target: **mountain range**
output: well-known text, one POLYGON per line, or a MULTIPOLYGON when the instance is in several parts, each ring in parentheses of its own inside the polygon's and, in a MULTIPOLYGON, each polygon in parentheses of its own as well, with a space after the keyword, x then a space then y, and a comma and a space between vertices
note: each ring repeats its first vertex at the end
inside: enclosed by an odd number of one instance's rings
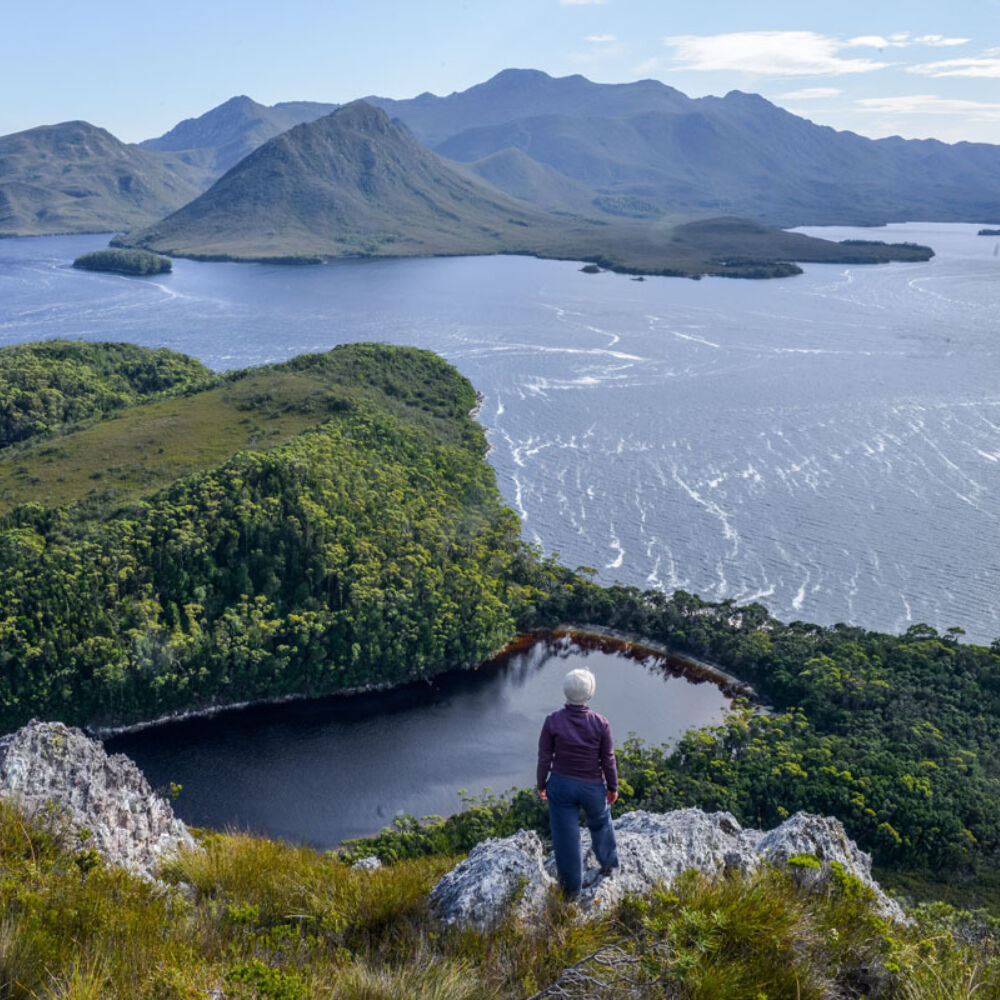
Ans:
MULTIPOLYGON (((816 224, 877 224, 910 219, 989 222, 1000 219, 1000 146, 893 138, 874 140, 814 124, 754 95, 733 91, 724 97, 692 98, 653 79, 624 84, 598 84, 578 75, 555 79, 540 71, 509 69, 478 85, 443 97, 425 93, 408 100, 366 97, 414 140, 449 162, 448 185, 481 181, 475 197, 499 204, 503 193, 520 204, 500 210, 514 214, 563 213, 585 226, 631 219, 664 224, 735 215, 772 226, 816 224)), ((336 104, 302 101, 265 106, 241 95, 138 145, 122 144, 108 132, 81 121, 46 126, 0 138, 0 233, 13 235, 139 229, 183 207, 277 136, 335 113, 336 104)), ((348 230, 333 239, 346 247, 356 242, 348 230)))
POLYGON ((547 215, 450 169, 382 111, 360 100, 312 122, 298 125, 269 140, 230 170, 211 189, 172 215, 128 237, 127 242, 180 255, 246 257, 259 258, 393 254, 398 255, 498 252, 506 247, 512 227, 545 229, 547 215))
POLYGON ((314 120, 334 111, 340 105, 311 102, 287 102, 268 107, 242 95, 232 98, 197 118, 185 119, 162 136, 141 142, 139 146, 157 151, 179 153, 200 162, 216 176, 220 176, 269 139, 301 123, 314 120))
MULTIPOLYGON (((597 84, 577 75, 557 79, 536 70, 509 69, 467 90, 442 97, 426 93, 405 101, 366 96, 365 100, 401 122, 428 148, 463 164, 509 194, 538 205, 605 217, 618 215, 686 219, 716 215, 740 215, 773 225, 872 224, 913 219, 936 221, 979 221, 1000 219, 1000 146, 891 138, 875 140, 819 125, 786 111, 758 95, 732 91, 724 97, 692 98, 653 79, 624 84, 597 84)), ((326 115, 334 106, 302 102, 266 108, 239 97, 188 123, 144 145, 177 151, 179 146, 161 144, 171 136, 206 150, 233 149, 281 129, 284 115, 326 115), (229 119, 229 131, 219 131, 222 117, 229 119)))
POLYGON ((296 126, 266 142, 218 180, 207 192, 166 218, 141 230, 116 237, 115 245, 141 247, 172 255, 211 259, 318 261, 337 256, 416 256, 523 252, 539 256, 588 260, 629 272, 699 276, 706 273, 761 277, 798 273, 791 260, 877 261, 888 259, 927 259, 928 248, 876 245, 844 246, 740 219, 724 218, 678 224, 662 221, 615 219, 614 223, 540 210, 458 170, 417 141, 408 130, 365 101, 355 101, 322 118, 296 126))

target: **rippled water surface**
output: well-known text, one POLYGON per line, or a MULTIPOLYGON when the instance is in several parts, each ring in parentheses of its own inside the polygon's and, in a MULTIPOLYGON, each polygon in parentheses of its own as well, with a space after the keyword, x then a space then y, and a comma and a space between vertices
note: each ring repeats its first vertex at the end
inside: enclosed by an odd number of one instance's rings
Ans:
POLYGON ((908 224, 881 230, 809 230, 819 235, 929 242, 939 255, 927 263, 856 267, 809 265, 801 277, 772 281, 650 279, 640 283, 614 274, 583 275, 575 264, 511 257, 351 262, 300 268, 177 261, 172 275, 141 279, 77 272, 67 266, 76 254, 105 244, 101 236, 0 240, 0 344, 56 336, 127 340, 186 351, 219 369, 258 364, 351 341, 374 339, 429 347, 452 361, 487 396, 482 414, 501 491, 523 518, 525 535, 572 565, 594 565, 602 580, 669 589, 680 587, 714 598, 761 599, 777 616, 900 631, 914 621, 963 626, 978 641, 1000 636, 1000 604, 997 600, 1000 433, 1000 257, 993 255, 997 240, 975 236, 977 226, 908 224))

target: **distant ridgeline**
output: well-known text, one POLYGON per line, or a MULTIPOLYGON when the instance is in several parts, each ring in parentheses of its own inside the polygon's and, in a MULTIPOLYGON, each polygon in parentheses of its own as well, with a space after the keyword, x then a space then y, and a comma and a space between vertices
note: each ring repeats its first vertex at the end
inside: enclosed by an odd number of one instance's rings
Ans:
POLYGON ((510 563, 522 557, 517 518, 499 500, 482 430, 468 415, 476 400, 471 385, 435 355, 412 349, 360 344, 220 378, 183 355, 122 345, 32 344, 0 350, 0 398, 8 402, 0 415, 0 605, 0 732, 36 716, 81 723, 129 722, 206 704, 401 682, 484 659, 511 638, 522 589, 511 581, 510 563))

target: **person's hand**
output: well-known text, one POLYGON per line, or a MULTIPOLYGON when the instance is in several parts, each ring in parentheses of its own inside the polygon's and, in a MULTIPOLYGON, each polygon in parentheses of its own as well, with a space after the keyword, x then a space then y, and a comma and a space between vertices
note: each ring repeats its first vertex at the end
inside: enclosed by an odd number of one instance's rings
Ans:
POLYGON ((607 790, 606 796, 608 805, 612 805, 618 798, 618 792, 616 791, 607 790))
POLYGON ((544 788, 538 790, 539 797, 543 801, 547 801, 547 793, 544 788))

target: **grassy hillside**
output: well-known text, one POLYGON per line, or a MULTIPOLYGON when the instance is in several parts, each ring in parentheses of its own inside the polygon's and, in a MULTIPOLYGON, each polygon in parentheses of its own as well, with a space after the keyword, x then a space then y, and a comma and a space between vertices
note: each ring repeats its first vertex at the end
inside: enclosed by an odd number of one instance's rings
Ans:
POLYGON ((246 377, 184 398, 169 398, 132 408, 52 441, 46 440, 23 446, 0 460, 0 512, 6 513, 20 503, 59 505, 94 497, 125 504, 169 486, 177 478, 222 464, 239 451, 274 447, 328 418, 329 392, 313 378, 270 372, 246 377))
POLYGON ((125 406, 64 434, 1 449, 0 573, 4 612, 0 627, 0 726, 8 728, 40 715, 80 722, 130 721, 196 705, 396 682, 479 661, 510 639, 521 591, 507 569, 521 554, 516 517, 500 504, 481 429, 467 416, 475 401, 473 388, 443 361, 424 351, 352 344, 281 365, 240 373, 187 396, 125 406))
MULTIPOLYGON (((792 260, 871 262, 894 259, 927 259, 930 250, 869 245, 851 248, 737 219, 716 219, 683 225, 629 220, 635 201, 614 205, 619 216, 613 223, 540 211, 471 179, 423 147, 381 111, 359 101, 317 121, 300 125, 266 143, 192 203, 152 226, 116 240, 116 244, 205 259, 313 261, 344 256, 414 256, 524 252, 544 257, 591 260, 611 268, 635 273, 698 276, 708 273, 745 277, 770 277, 799 273, 792 260)), ((573 185, 553 182, 554 172, 543 168, 524 171, 525 159, 514 155, 491 164, 510 181, 515 174, 533 195, 555 205, 574 202, 573 185)))
POLYGON ((0 137, 0 235, 41 235, 62 233, 111 231, 142 225, 173 211, 201 193, 212 180, 206 169, 168 153, 159 153, 124 144, 107 131, 80 120, 32 129, 0 137))
POLYGON ((872 913, 864 888, 848 877, 813 890, 801 888, 792 873, 767 869, 752 877, 713 881, 691 877, 645 900, 631 899, 608 917, 585 925, 575 920, 575 910, 554 898, 541 918, 529 926, 506 920, 489 932, 453 931, 435 924, 427 903, 428 891, 457 858, 402 862, 372 873, 352 870, 335 856, 252 837, 201 832, 205 853, 187 852, 161 871, 169 889, 104 867, 84 845, 25 821, 8 803, 0 803, 0 901, 5 917, 0 973, 9 1000, 197 1000, 216 990, 235 1000, 517 1000, 540 994, 574 964, 585 977, 586 992, 550 992, 541 995, 598 998, 675 997, 681 1000, 822 1000, 869 997, 885 1000, 970 1000, 998 995, 1000 968, 994 947, 995 923, 941 906, 920 909, 911 927, 891 927, 872 913))
POLYGON ((84 420, 161 396, 178 395, 210 386, 217 377, 196 359, 165 349, 152 350, 129 344, 93 343, 78 341, 52 340, 0 348, 0 449, 27 439, 50 436, 84 420))

